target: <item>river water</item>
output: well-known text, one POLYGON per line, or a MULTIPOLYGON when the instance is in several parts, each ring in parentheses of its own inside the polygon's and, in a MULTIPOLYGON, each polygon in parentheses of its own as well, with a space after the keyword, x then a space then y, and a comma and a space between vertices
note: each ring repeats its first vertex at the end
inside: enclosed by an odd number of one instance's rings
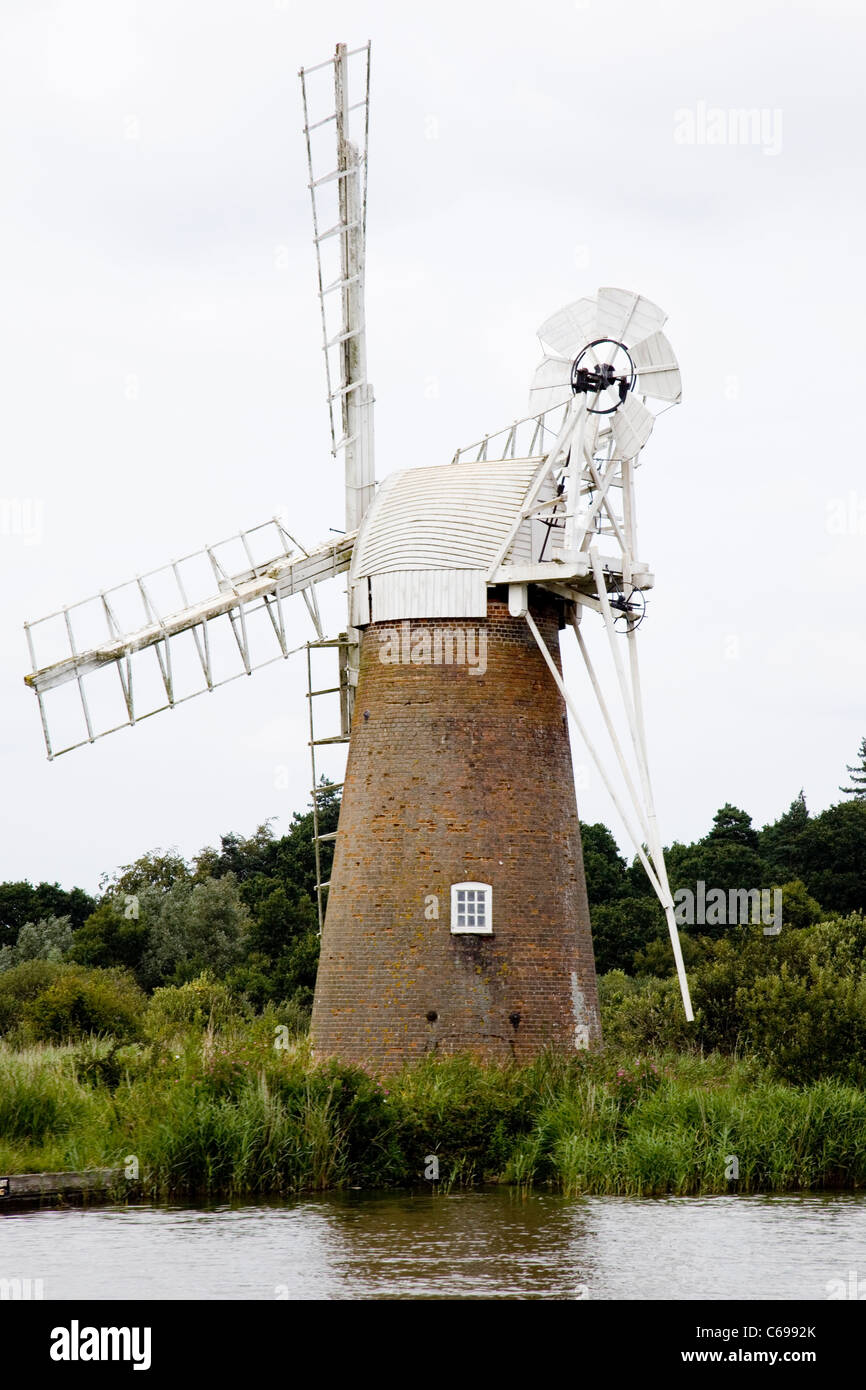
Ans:
POLYGON ((650 1199, 570 1198, 500 1189, 447 1195, 331 1194, 288 1201, 201 1208, 147 1205, 7 1212, 0 1216, 0 1278, 40 1279, 45 1299, 374 1299, 378 1298, 659 1299, 828 1299, 834 1279, 847 1289, 858 1280, 866 1296, 866 1194, 840 1194, 650 1199))

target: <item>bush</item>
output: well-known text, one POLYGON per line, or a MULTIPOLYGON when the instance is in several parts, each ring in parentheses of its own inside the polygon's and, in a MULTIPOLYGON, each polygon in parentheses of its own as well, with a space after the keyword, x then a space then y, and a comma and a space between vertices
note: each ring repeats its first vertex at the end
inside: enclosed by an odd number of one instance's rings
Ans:
POLYGON ((436 1153, 440 1164, 440 1180, 445 1186, 470 1184, 503 1172, 513 1152, 515 1140, 527 1134, 532 1122, 534 1072, 530 1069, 506 1068, 482 1065, 466 1055, 447 1058, 429 1057, 406 1069, 389 1082, 389 1105, 399 1123, 400 1145, 404 1153, 409 1174, 416 1178, 423 1172, 426 1154, 436 1153))
POLYGON ((59 964, 42 960, 32 960, 17 966, 0 974, 0 1034, 4 1034, 22 1024, 26 1017, 29 1006, 53 981, 59 972, 59 964))
POLYGON ((124 972, 95 969, 44 960, 32 960, 24 963, 0 975, 0 1032, 16 1031, 20 1037, 34 1041, 62 1041, 79 1038, 90 1033, 104 1033, 127 1041, 140 1035, 145 999, 132 978, 124 972))
POLYGON ((677 978, 660 979, 652 977, 632 979, 620 971, 614 971, 599 979, 599 991, 602 1014, 602 1032, 606 1044, 636 1052, 654 1048, 687 1050, 696 1044, 695 1027, 686 1021, 677 978))
POLYGON ((824 914, 820 904, 810 896, 801 880, 793 880, 782 885, 782 922, 785 928, 801 928, 810 926, 821 921, 824 914))
POLYGON ((181 986, 167 986, 156 989, 147 1007, 147 1032, 152 1037, 165 1038, 182 1029, 213 1027, 218 1029, 243 1016, 246 1011, 241 1003, 224 984, 211 978, 206 971, 181 986))
MULTIPOLYGON (((600 978, 604 1037, 607 1043, 632 1049, 698 1047, 727 1054, 749 1051, 777 1077, 799 1084, 833 1076, 859 1085, 866 1081, 866 919, 858 912, 845 918, 797 928, 788 923, 779 936, 765 936, 759 928, 744 928, 717 941, 707 937, 683 938, 696 1019, 693 1027, 684 1022, 670 953, 647 949, 639 959, 666 976, 630 978, 618 970, 600 978)), ((814 908, 800 900, 809 915, 814 908)))
POLYGON ((758 977, 749 989, 738 991, 737 999, 749 1044, 758 1056, 769 1062, 777 1076, 796 1085, 832 1076, 862 1086, 866 1080, 866 979, 840 978, 832 969, 812 961, 808 977, 798 979, 784 964, 779 975, 758 977))

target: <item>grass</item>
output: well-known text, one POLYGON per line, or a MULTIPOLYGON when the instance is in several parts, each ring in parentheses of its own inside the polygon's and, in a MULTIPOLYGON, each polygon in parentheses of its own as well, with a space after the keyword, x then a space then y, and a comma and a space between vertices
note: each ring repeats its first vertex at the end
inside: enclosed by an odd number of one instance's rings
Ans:
POLYGON ((430 1059, 384 1079, 342 1064, 312 1065, 305 1038, 279 1050, 254 1020, 220 1033, 189 1029, 170 1039, 120 1048, 106 1039, 87 1039, 75 1046, 40 1046, 18 1051, 0 1043, 0 1173, 122 1166, 130 1153, 138 1157, 144 1191, 155 1197, 287 1194, 352 1186, 379 1188, 420 1184, 429 1153, 439 1158, 441 1191, 490 1180, 577 1194, 657 1195, 866 1187, 866 1093, 832 1079, 797 1088, 770 1078, 752 1060, 690 1054, 545 1056, 527 1067, 484 1066, 468 1058, 430 1059))

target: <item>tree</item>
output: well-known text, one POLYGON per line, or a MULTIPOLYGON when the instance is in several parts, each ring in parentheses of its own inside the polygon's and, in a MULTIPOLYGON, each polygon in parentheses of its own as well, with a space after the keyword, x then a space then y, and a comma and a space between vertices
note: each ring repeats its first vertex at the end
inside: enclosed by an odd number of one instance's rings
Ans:
POLYGON ((249 933, 247 954, 239 967, 231 973, 230 979, 234 987, 246 993, 253 1004, 260 1008, 267 1003, 293 999, 304 1008, 311 1006, 319 952, 316 909, 308 894, 299 888, 286 888, 282 883, 274 887, 272 880, 265 880, 271 890, 257 900, 249 933))
POLYGON ((616 842, 609 829, 602 822, 581 826, 584 870, 590 907, 594 907, 625 895, 628 891, 628 881, 626 871, 626 863, 619 853, 616 842))
POLYGON ((142 984, 149 989, 168 984, 182 984, 206 971, 219 979, 242 960, 247 945, 250 923, 250 913, 240 896, 235 874, 229 873, 219 879, 209 878, 197 883, 179 880, 163 896, 156 919, 149 927, 147 943, 138 971, 142 984))
POLYGON ((657 898, 648 896, 640 897, 622 897, 594 906, 591 911, 592 935, 597 971, 601 975, 613 970, 621 970, 630 975, 634 971, 636 954, 660 933, 665 931, 665 918, 657 898))
POLYGON ((746 812, 727 802, 714 816, 712 828, 702 843, 711 844, 720 841, 729 841, 746 846, 751 849, 758 849, 758 833, 753 828, 751 818, 746 812))
POLYGON ((801 880, 795 879, 781 885, 782 899, 782 922, 784 927, 797 929, 811 926, 821 921, 825 915, 820 904, 808 894, 805 886, 801 880))
MULTIPOLYGON (((727 898, 732 890, 768 888, 772 877, 759 853, 740 841, 709 838, 670 855, 668 861, 668 876, 673 894, 684 888, 696 894, 698 883, 703 882, 708 893, 711 889, 721 890, 727 898)), ((707 930, 713 935, 726 928, 707 925, 707 930)))
POLYGON ((52 917, 33 923, 25 923, 20 930, 16 943, 12 946, 6 945, 0 947, 0 972, 10 969, 23 962, 34 959, 60 961, 67 957, 73 942, 73 932, 68 916, 52 917))
POLYGON ((850 801, 839 803, 811 819, 801 834, 798 847, 799 857, 796 876, 804 882, 809 892, 828 913, 844 913, 866 910, 866 798, 854 797, 850 801))
MULTIPOLYGON (((204 848, 194 860, 194 877, 197 881, 208 877, 219 878, 230 871, 241 886, 243 899, 254 910, 256 900, 281 883, 290 892, 300 889, 314 902, 316 881, 313 810, 294 813, 288 833, 279 839, 275 837, 268 820, 259 826, 252 836, 245 837, 232 833, 221 836, 221 849, 204 848), (262 885, 271 879, 270 886, 263 895, 262 885)), ((318 799, 319 832, 324 835, 336 830, 339 817, 340 793, 322 777, 318 799)), ((322 878, 328 880, 333 853, 333 841, 320 845, 322 878)))
POLYGON ((41 882, 35 887, 27 881, 0 883, 0 945, 14 946, 21 928, 27 923, 33 923, 53 917, 67 916, 74 931, 79 927, 96 906, 96 900, 79 888, 65 891, 56 883, 41 882))
POLYGON ((862 799, 866 799, 866 737, 861 739, 858 751, 859 763, 854 766, 846 765, 846 769, 851 777, 851 786, 838 788, 846 795, 850 795, 862 799))
POLYGON ((209 877, 218 879, 231 871, 241 884, 255 874, 271 875, 274 869, 276 842, 270 824, 270 818, 259 826, 251 837, 244 837, 231 832, 220 837, 220 851, 207 846, 194 859, 194 877, 198 882, 209 877))
POLYGON ((763 827, 759 837, 760 851, 773 875, 777 877, 793 878, 799 875, 801 838, 810 818, 802 788, 786 812, 774 824, 763 827))
POLYGON ((139 977, 142 958, 148 944, 150 924, 158 914, 161 895, 160 890, 142 888, 139 893, 132 895, 110 893, 105 896, 74 936, 70 952, 71 959, 83 965, 95 968, 127 968, 139 977))
POLYGON ((100 882, 102 893, 112 892, 134 898, 147 888, 156 888, 162 891, 168 891, 178 882, 189 882, 192 876, 188 864, 174 848, 166 851, 159 849, 143 855, 131 864, 123 866, 112 876, 104 875, 100 882))

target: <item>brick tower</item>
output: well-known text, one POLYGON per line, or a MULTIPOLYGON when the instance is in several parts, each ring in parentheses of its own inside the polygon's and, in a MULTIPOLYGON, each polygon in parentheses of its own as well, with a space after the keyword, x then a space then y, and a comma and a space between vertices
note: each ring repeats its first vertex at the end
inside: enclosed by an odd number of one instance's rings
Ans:
MULTIPOLYGON (((486 587, 482 571, 455 571, 450 585, 442 570, 381 570, 382 564, 402 565, 410 551, 414 565, 437 560, 436 535, 446 488, 452 511, 465 516, 465 485, 492 495, 522 469, 500 463, 499 476, 482 467, 415 470, 386 481, 358 539, 351 580, 362 630, 354 713, 312 1020, 314 1052, 385 1068, 430 1052, 471 1051, 488 1058, 528 1060, 546 1046, 572 1051, 600 1040, 596 981, 565 705, 525 620, 510 613, 507 586, 486 587), (415 521, 402 542, 399 533, 408 502, 415 521), (438 499, 419 508, 418 499, 433 482, 438 499)), ((533 586, 529 609, 558 668, 563 599, 533 586)))

